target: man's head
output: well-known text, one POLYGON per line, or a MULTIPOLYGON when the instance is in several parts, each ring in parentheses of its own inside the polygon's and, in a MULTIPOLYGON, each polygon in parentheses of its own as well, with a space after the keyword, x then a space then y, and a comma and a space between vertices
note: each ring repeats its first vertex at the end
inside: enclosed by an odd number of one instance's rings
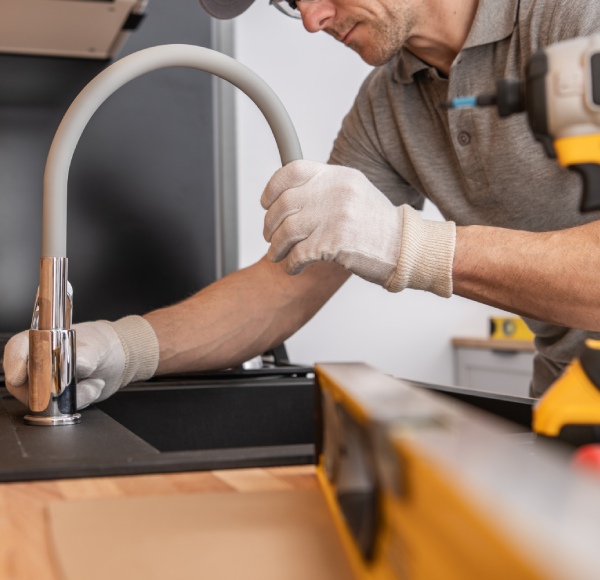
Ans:
MULTIPOLYGON (((423 3, 415 0, 292 0, 288 4, 297 9, 303 21, 305 28, 310 32, 324 31, 357 52, 366 63, 376 66, 382 65, 393 57, 414 33, 417 13, 422 11, 416 8, 423 3)), ((240 14, 250 6, 254 0, 200 0, 200 4, 212 16, 223 19, 232 18, 240 14)), ((272 0, 272 4, 278 3, 272 0)))

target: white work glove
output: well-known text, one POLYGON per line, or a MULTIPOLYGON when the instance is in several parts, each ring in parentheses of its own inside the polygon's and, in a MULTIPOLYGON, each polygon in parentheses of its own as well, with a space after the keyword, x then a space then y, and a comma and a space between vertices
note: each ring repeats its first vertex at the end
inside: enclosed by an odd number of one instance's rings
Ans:
POLYGON ((364 279, 378 284, 393 293, 408 288, 426 290, 444 297, 452 296, 452 267, 456 237, 455 223, 423 220, 417 211, 407 205, 396 207, 359 170, 302 160, 292 162, 276 172, 267 185, 260 201, 266 210, 264 236, 271 244, 267 255, 272 262, 284 261, 286 273, 298 275, 306 266, 319 261, 336 262, 364 279))
MULTIPOLYGON (((150 324, 141 316, 128 316, 115 322, 101 321, 74 324, 76 343, 77 408, 82 409, 97 401, 102 401, 130 382, 147 379, 153 376, 157 368, 159 356, 158 340, 150 324)), ((7 390, 23 403, 28 404, 28 361, 29 345, 28 330, 11 337, 6 346, 4 354, 4 368, 7 390)))

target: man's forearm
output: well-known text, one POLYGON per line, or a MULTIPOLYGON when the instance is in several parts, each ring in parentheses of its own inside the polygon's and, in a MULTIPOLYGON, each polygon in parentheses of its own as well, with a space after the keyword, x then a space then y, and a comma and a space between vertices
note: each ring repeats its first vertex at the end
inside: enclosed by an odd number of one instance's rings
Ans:
POLYGON ((455 294, 538 320, 586 330, 600 330, 600 222, 554 232, 534 233, 482 226, 458 227, 457 232, 457 242, 454 261, 453 280, 455 294))
POLYGON ((337 265, 322 263, 314 265, 298 276, 288 276, 279 264, 274 264, 264 258, 257 263, 223 278, 181 303, 149 313, 145 316, 156 332, 160 348, 160 358, 157 374, 198 370, 218 369, 237 365, 265 351, 286 339, 308 321, 350 275, 337 265))

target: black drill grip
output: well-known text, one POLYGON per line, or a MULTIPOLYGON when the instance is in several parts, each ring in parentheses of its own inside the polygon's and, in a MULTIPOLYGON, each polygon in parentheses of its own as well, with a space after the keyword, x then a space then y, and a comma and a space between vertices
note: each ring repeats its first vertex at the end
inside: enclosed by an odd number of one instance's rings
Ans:
POLYGON ((597 343, 592 346, 587 340, 579 357, 582 368, 594 386, 600 390, 600 351, 596 345, 597 343))
POLYGON ((600 165, 593 163, 588 163, 584 164, 578 164, 569 166, 569 168, 577 172, 582 176, 583 182, 583 194, 580 209, 581 212, 588 212, 600 209, 600 165))

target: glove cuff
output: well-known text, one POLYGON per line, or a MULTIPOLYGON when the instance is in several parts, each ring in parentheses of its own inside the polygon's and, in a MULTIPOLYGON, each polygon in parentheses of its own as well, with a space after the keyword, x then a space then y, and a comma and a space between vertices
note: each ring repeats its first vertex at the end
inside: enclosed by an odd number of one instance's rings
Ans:
POLYGON ((120 339, 125 353, 125 366, 121 380, 121 386, 125 386, 131 382, 146 380, 152 377, 156 371, 159 360, 159 346, 157 337, 150 323, 140 316, 134 315, 122 318, 114 322, 109 323, 116 332, 120 339))
POLYGON ((402 223, 402 238, 400 248, 400 254, 396 269, 384 287, 391 292, 398 292, 407 288, 429 291, 442 297, 449 298, 453 292, 452 270, 456 239, 456 227, 454 222, 423 220, 417 211, 405 204, 401 215, 402 223))

